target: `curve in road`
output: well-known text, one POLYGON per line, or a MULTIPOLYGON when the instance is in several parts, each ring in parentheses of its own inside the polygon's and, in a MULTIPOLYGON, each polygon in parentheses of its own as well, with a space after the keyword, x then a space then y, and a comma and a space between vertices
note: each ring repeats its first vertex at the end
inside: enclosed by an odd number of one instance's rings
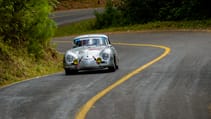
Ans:
MULTIPOLYGON (((131 44, 161 44, 171 48, 171 52, 168 56, 132 77, 124 83, 112 90, 102 98, 96 102, 86 116, 87 119, 210 119, 211 89, 211 46, 211 34, 208 32, 162 32, 142 33, 138 32, 136 33, 127 33, 111 34, 109 35, 112 42, 127 42, 131 44)), ((115 72, 110 73, 102 71, 88 72, 81 72, 76 75, 65 76, 64 72, 20 83, 6 87, 0 89, 0 119, 69 119, 74 119, 76 114, 85 103, 99 92, 111 85, 123 76, 152 60, 163 53, 163 49, 148 47, 133 47, 117 45, 114 44, 119 53, 120 61, 120 69, 115 72)), ((64 38, 55 38, 54 41, 57 45, 59 51, 64 52, 72 46, 71 41, 72 37, 66 37, 64 38)))
POLYGON ((91 8, 87 9, 83 9, 73 10, 61 11, 55 12, 50 15, 50 19, 51 17, 57 24, 58 25, 64 25, 70 23, 77 22, 79 21, 88 19, 93 18, 95 17, 94 13, 97 12, 101 13, 101 11, 102 13, 104 9, 102 8, 91 8))
POLYGON ((163 54, 162 54, 158 57, 151 61, 140 67, 128 74, 123 77, 117 81, 100 92, 89 100, 80 110, 77 114, 75 118, 76 119, 85 119, 86 116, 88 112, 96 102, 100 99, 105 95, 107 94, 112 90, 123 83, 129 79, 142 71, 155 63, 167 56, 170 52, 170 48, 169 48, 165 46, 158 45, 146 44, 138 44, 122 43, 114 43, 115 45, 132 46, 145 47, 149 47, 160 48, 165 50, 163 54))

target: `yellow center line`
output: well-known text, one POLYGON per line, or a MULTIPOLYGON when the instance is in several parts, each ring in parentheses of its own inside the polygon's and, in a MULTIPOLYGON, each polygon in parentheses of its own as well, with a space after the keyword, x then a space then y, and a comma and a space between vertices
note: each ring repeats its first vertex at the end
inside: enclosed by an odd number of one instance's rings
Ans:
POLYGON ((108 87, 103 90, 86 102, 87 103, 83 105, 77 114, 76 113, 75 119, 85 119, 86 116, 88 112, 97 101, 107 94, 113 89, 120 85, 132 77, 139 73, 153 64, 157 62, 165 57, 170 53, 171 49, 165 46, 158 45, 146 44, 137 44, 121 43, 112 43, 116 45, 132 46, 149 47, 160 48, 165 50, 161 55, 153 60, 142 66, 136 69, 128 74, 124 76, 120 79, 108 87))

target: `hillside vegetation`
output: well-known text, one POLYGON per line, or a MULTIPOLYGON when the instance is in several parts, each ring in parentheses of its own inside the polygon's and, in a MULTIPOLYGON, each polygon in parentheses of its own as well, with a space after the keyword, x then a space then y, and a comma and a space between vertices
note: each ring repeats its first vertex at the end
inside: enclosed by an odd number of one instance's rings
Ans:
POLYGON ((95 12, 96 19, 88 20, 59 27, 56 32, 55 36, 63 36, 75 34, 94 33, 104 32, 129 31, 147 31, 151 30, 155 31, 160 30, 202 30, 211 31, 211 7, 207 4, 210 1, 206 0, 158 0, 160 1, 154 0, 106 0, 105 12, 101 13, 95 12))
POLYGON ((107 0, 107 3, 106 8, 104 13, 96 13, 96 18, 97 18, 96 22, 95 27, 99 29, 112 26, 123 26, 135 24, 144 24, 149 22, 158 21, 181 21, 202 20, 206 20, 211 18, 211 7, 209 6, 210 2, 209 0, 107 0))
POLYGON ((87 8, 91 8, 104 7, 106 3, 106 0, 58 0, 58 3, 56 7, 55 6, 55 10, 65 10, 76 9, 87 8))
POLYGON ((95 7, 101 7, 105 5, 105 0, 42 0, 5 0, 0 0, 0 86, 6 85, 15 82, 29 78, 48 74, 57 72, 62 70, 62 55, 55 50, 55 45, 51 44, 51 40, 57 27, 54 21, 49 18, 49 14, 53 11, 58 10, 64 10, 95 7))
POLYGON ((52 5, 54 5, 56 1, 38 0, 8 0, 10 1, 4 0, 0 0, 0 68, 0 86, 16 81, 36 76, 55 72, 59 70, 61 71, 61 65, 57 62, 61 62, 60 56, 53 47, 50 42, 54 34, 56 26, 53 20, 48 17, 52 9, 52 5))

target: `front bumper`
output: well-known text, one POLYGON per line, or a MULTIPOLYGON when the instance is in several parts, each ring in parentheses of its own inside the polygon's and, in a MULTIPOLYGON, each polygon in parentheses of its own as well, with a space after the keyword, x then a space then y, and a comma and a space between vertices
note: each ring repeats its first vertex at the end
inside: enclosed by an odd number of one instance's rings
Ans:
POLYGON ((68 64, 64 62, 64 67, 65 69, 76 70, 81 70, 96 69, 102 69, 108 67, 113 66, 112 62, 110 60, 104 61, 106 60, 102 60, 101 63, 97 63, 96 59, 92 58, 86 58, 88 59, 83 59, 79 61, 79 63, 75 65, 76 64, 71 63, 73 64, 68 64))

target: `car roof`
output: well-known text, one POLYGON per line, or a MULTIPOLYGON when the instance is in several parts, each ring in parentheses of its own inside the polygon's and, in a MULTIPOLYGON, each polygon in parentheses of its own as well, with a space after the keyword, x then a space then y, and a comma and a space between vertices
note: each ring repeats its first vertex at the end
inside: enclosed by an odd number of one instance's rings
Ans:
POLYGON ((78 39, 91 37, 103 37, 108 38, 108 36, 103 34, 89 34, 85 35, 81 35, 77 37, 73 38, 75 39, 73 40, 78 39))

